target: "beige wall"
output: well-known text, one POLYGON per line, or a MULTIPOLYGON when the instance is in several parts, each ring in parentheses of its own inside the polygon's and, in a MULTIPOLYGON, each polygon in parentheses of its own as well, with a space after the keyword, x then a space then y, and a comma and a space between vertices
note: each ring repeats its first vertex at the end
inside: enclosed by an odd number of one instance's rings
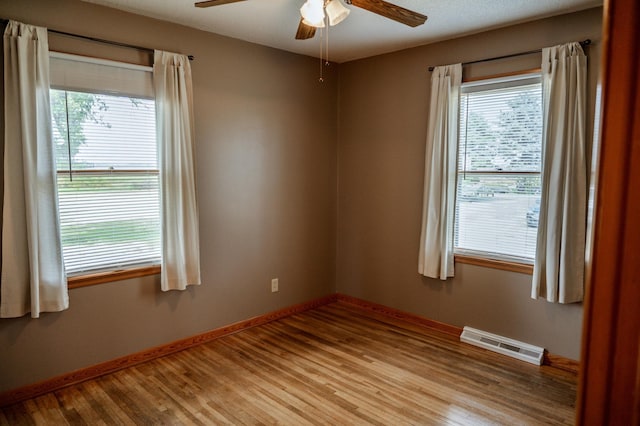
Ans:
MULTIPOLYGON (((590 49, 589 108, 592 117, 598 68, 602 10, 598 8, 470 36, 344 64, 340 68, 339 126, 337 291, 458 326, 467 325, 545 347, 552 353, 575 359, 579 359, 582 312, 581 304, 557 305, 529 299, 531 276, 470 265, 456 264, 456 277, 446 282, 425 278, 418 274, 417 265, 423 190, 424 157, 429 95, 429 66, 448 64, 528 51, 565 42, 590 38, 596 42, 590 49)), ((464 75, 477 76, 540 67, 540 58, 538 54, 510 60, 504 60, 467 67, 464 75)))
MULTIPOLYGON (((70 290, 70 309, 62 313, 44 314, 38 321, 27 318, 0 320, 0 392, 176 340, 335 292, 337 75, 331 73, 322 85, 317 82, 317 60, 73 0, 0 0, 0 16, 59 30, 195 55, 193 70, 202 273, 203 285, 183 292, 161 293, 157 276, 70 290), (280 292, 270 293, 270 278, 280 278, 280 292)), ((50 37, 51 48, 71 50, 145 63, 149 57, 128 49, 108 48, 63 37, 50 37)))

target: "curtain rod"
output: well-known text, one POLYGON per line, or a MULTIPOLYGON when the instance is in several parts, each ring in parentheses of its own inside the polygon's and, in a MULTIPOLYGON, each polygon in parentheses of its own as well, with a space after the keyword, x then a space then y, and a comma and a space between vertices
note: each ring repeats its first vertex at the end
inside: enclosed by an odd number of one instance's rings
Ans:
MULTIPOLYGON (((472 61, 462 63, 463 66, 466 65, 485 62, 503 59, 514 57, 521 56, 529 54, 538 53, 542 51, 542 49, 537 49, 528 51, 500 56, 483 59, 472 61)), ((590 45, 592 43, 591 39, 587 39, 579 42, 583 47, 590 45)), ((432 66, 428 68, 429 72, 433 71, 435 67, 432 66)))
MULTIPOLYGON (((60 35, 72 37, 91 41, 106 44, 143 51, 151 53, 154 53, 155 50, 151 48, 125 43, 108 40, 105 39, 88 36, 47 28, 48 32, 60 35)), ((7 19, 1 19, 2 24, 6 24, 10 21, 7 19)), ((195 59, 193 55, 186 55, 190 61, 195 59)))

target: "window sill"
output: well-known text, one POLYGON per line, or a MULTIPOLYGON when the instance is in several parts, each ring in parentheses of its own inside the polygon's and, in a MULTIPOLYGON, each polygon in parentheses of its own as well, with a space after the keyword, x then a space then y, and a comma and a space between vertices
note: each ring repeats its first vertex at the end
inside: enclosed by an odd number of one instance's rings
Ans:
POLYGON ((515 272, 532 275, 533 273, 533 265, 529 264, 505 261, 485 258, 456 254, 454 257, 455 262, 459 263, 468 264, 485 267, 515 272))
POLYGON ((146 276, 158 274, 162 271, 160 265, 149 266, 112 271, 108 271, 83 275, 68 277, 67 282, 68 288, 71 289, 83 287, 110 282, 146 276))

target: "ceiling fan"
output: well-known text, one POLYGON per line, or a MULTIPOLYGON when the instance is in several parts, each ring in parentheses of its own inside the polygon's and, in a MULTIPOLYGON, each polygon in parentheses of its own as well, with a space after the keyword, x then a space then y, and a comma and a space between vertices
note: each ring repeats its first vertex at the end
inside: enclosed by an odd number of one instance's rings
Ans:
MULTIPOLYGON (((307 0, 301 10, 302 16, 299 23, 295 38, 301 40, 313 38, 315 36, 316 28, 324 27, 324 14, 325 10, 329 18, 330 24, 334 25, 340 22, 348 15, 349 11, 342 3, 343 1, 350 5, 356 6, 382 16, 412 27, 416 27, 423 24, 427 20, 427 16, 421 14, 398 6, 383 0, 307 0), (311 22, 306 14, 304 9, 307 7, 313 8, 314 4, 319 6, 322 17, 321 21, 311 22), (339 16, 332 17, 331 7, 335 7, 339 16)), ((194 3, 196 7, 203 8, 238 2, 247 0, 207 0, 194 3)))

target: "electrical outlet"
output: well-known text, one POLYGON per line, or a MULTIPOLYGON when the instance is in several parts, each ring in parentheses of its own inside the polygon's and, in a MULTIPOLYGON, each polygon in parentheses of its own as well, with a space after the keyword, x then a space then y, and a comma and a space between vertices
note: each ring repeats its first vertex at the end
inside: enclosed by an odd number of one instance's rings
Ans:
POLYGON ((278 292, 279 290, 279 282, 278 278, 275 278, 271 280, 271 292, 278 292))

